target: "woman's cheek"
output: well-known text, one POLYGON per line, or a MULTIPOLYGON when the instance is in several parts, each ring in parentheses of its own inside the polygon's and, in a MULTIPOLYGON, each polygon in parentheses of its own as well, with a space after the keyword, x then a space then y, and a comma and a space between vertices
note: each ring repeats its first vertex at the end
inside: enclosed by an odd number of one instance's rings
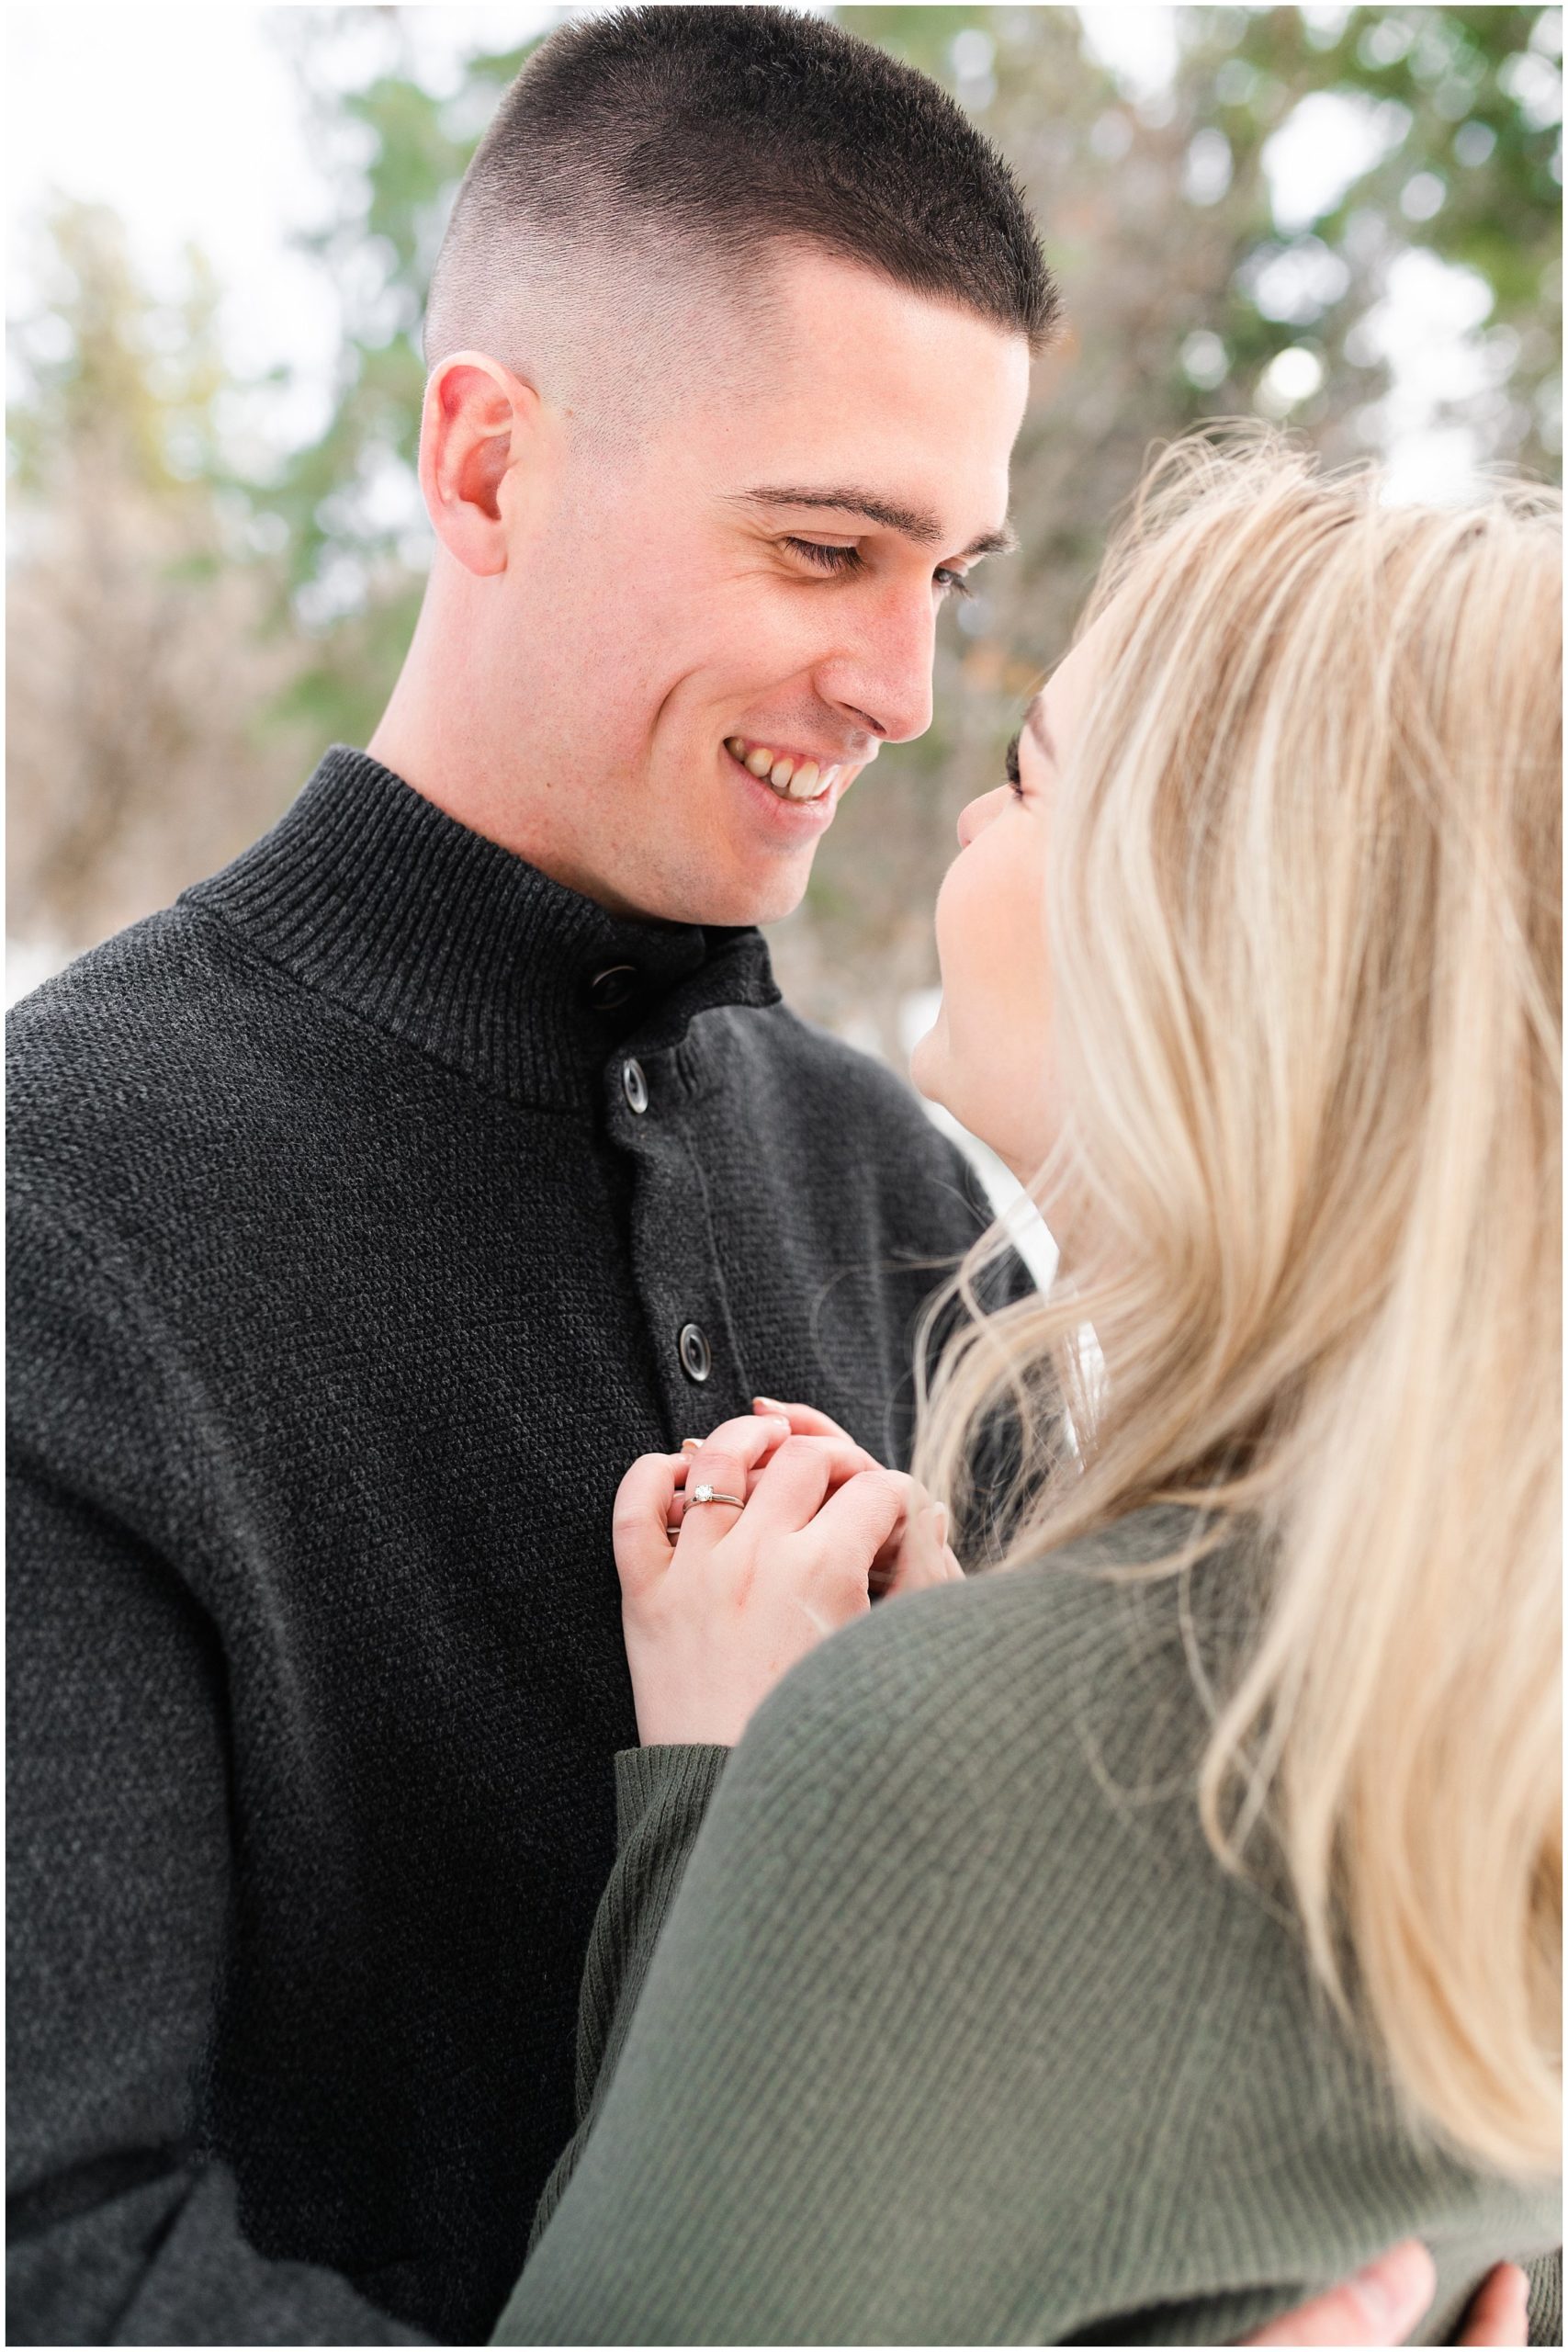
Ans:
POLYGON ((964 851, 950 868, 937 898, 935 926, 942 995, 937 1022, 923 1046, 915 1074, 922 1091, 945 1105, 964 1125, 973 1125, 976 1094, 983 1095, 987 1082, 986 1058, 995 1049, 991 1009, 987 1001, 986 894, 981 845, 976 843, 964 851))
POLYGON ((952 1109, 952 1046, 950 1008, 953 992, 958 985, 962 960, 953 918, 953 899, 964 858, 962 854, 950 867, 939 890, 933 914, 942 995, 934 1024, 913 1046, 909 1065, 912 1082, 924 1097, 952 1109))
POLYGON ((1036 814, 1009 810, 976 840, 949 874, 939 936, 943 968, 946 1034, 942 1098, 957 1117, 1027 1182, 1048 1147, 1050 1125, 1050 973, 1044 914, 1044 843, 1036 814))
POLYGON ((988 843, 984 835, 962 851, 947 871, 938 895, 935 912, 936 941, 944 989, 966 978, 975 969, 977 953, 983 957, 987 893, 985 870, 988 843))

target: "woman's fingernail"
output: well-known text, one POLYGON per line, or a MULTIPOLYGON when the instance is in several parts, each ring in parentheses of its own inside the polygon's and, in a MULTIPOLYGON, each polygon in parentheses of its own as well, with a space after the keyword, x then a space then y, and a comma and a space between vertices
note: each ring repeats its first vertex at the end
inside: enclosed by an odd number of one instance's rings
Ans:
POLYGON ((936 1517, 936 1535, 939 1544, 945 1546, 947 1541, 949 1525, 949 1515, 945 1505, 938 1504, 934 1506, 936 1517))
POLYGON ((752 1400, 754 1410, 763 1414, 785 1415, 785 1408, 779 1401, 764 1396, 757 1396, 752 1400))
POLYGON ((699 1451, 702 1442, 695 1438, 686 1438, 682 1441, 682 1455, 689 1455, 699 1451))

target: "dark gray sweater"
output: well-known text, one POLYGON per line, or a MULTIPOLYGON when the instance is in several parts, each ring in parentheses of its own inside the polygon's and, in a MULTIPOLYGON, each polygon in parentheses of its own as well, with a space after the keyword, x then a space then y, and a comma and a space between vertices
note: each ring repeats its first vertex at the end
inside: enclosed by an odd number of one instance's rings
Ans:
POLYGON ((886 1459, 906 1452, 914 1313, 982 1216, 972 1178, 899 1082, 783 1008, 758 934, 623 923, 443 815, 367 757, 334 751, 276 831, 227 871, 74 966, 13 1016, 10 1084, 10 2341, 386 2342, 486 2335, 519 2268, 536 2191, 572 2128, 573 2030, 583 1951, 615 1849, 614 1753, 636 1740, 608 1521, 626 1462, 748 1408, 754 1391, 814 1399, 886 1459))

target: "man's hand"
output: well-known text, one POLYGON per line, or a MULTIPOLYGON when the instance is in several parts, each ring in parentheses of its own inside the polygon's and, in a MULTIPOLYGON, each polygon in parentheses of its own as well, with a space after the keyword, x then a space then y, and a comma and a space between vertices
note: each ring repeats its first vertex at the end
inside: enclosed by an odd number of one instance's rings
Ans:
MULTIPOLYGON (((1393 2346, 1404 2343, 1431 2302, 1436 2279, 1431 2256, 1418 2241, 1410 2240, 1393 2247, 1353 2278, 1275 2322, 1244 2341, 1250 2346, 1393 2346)), ((1460 2345, 1520 2347, 1528 2343, 1528 2281, 1522 2269, 1506 2263, 1493 2269, 1472 2302, 1460 2345)))

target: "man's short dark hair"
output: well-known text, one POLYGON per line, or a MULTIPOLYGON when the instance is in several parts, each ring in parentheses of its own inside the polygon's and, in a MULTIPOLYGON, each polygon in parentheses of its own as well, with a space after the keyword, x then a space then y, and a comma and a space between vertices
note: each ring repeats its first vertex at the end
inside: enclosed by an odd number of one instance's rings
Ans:
POLYGON ((953 100, 928 77, 830 22, 772 6, 637 6, 569 24, 544 42, 505 94, 460 188, 432 286, 425 353, 432 364, 472 341, 480 288, 527 269, 530 244, 585 253, 666 247, 716 262, 738 284, 774 243, 804 242, 926 297, 958 304, 1039 347, 1055 319, 1058 297, 1013 173, 953 100))

